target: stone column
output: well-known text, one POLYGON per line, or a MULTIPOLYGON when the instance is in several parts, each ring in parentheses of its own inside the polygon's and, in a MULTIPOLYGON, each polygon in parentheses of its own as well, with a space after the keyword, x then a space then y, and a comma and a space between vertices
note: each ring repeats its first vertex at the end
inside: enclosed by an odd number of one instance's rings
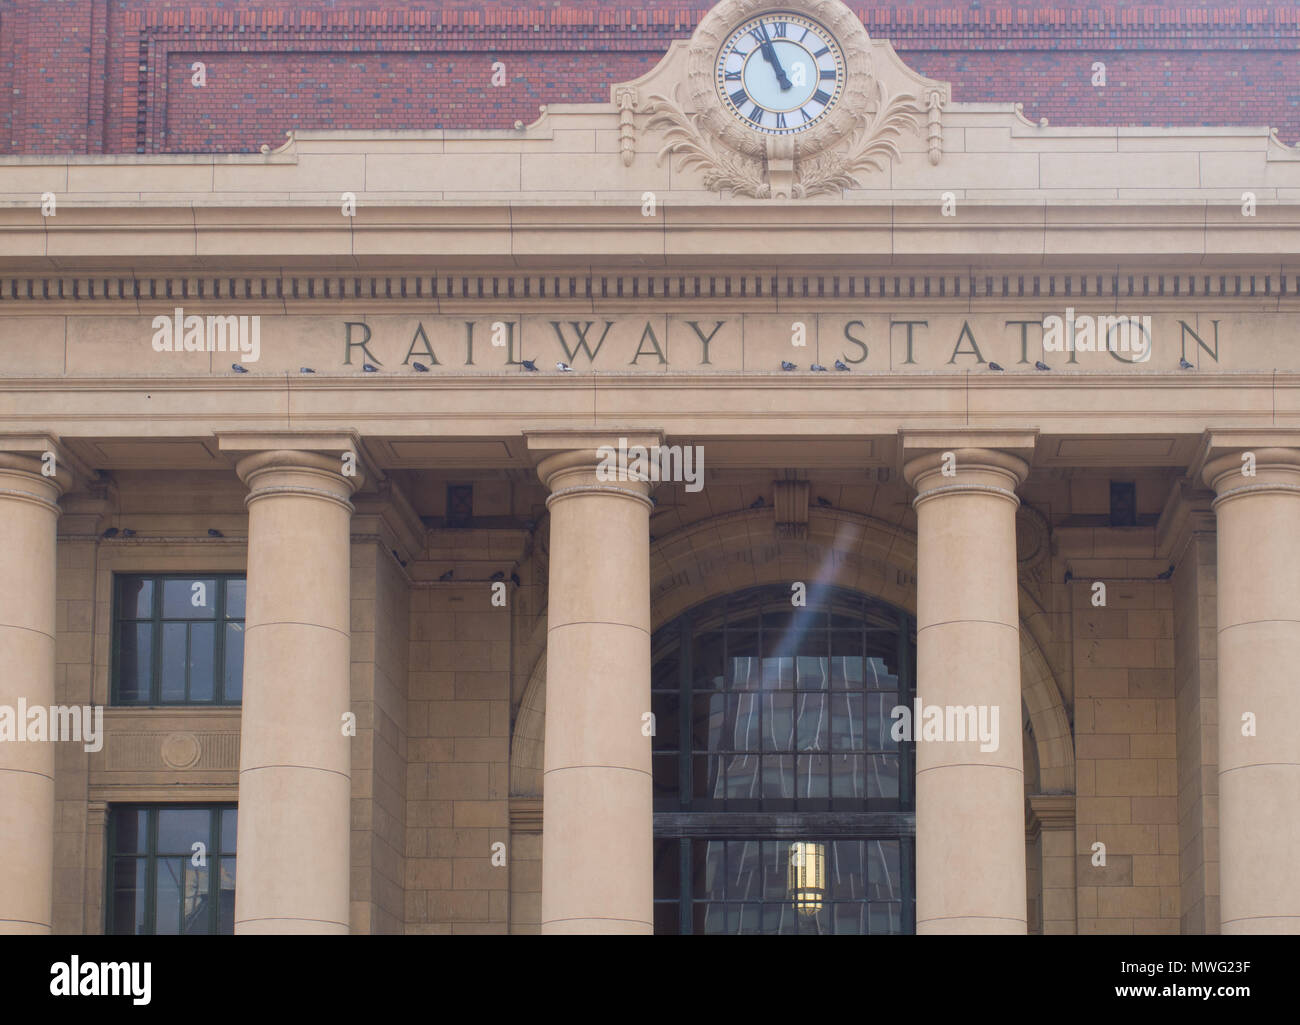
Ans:
POLYGON ((1218 761, 1221 931, 1225 933, 1300 933, 1300 717, 1300 447, 1238 447, 1219 456, 1222 447, 1212 444, 1203 479, 1218 493, 1213 505, 1217 515, 1218 761))
MULTIPOLYGON (((285 447, 251 452, 238 459, 237 472, 249 489, 248 579, 239 789, 238 878, 236 888, 235 931, 240 934, 285 933, 347 934, 350 920, 350 856, 351 738, 343 733, 344 715, 350 712, 350 497, 361 478, 344 476, 339 453, 288 448, 293 438, 284 438, 285 447)), ((235 452, 264 442, 222 439, 223 450, 235 452)))
MULTIPOLYGON (((1017 455, 989 448, 962 448, 955 446, 926 452, 905 463, 905 478, 919 492, 914 502, 918 520, 918 696, 924 706, 975 707, 977 714, 998 717, 997 748, 983 752, 979 740, 958 740, 946 733, 943 741, 926 741, 922 723, 916 723, 917 933, 1026 933, 1027 915, 1019 628, 1015 516, 1019 501, 1014 491, 1027 475, 1029 465, 1017 455)), ((944 441, 908 437, 904 448, 929 448, 944 441)))
POLYGON ((0 438, 0 709, 14 733, 0 732, 0 934, 50 934, 52 923, 55 799, 55 743, 26 740, 28 726, 21 708, 49 707, 55 703, 56 563, 56 534, 61 488, 57 477, 43 476, 40 452, 26 445, 11 446, 0 438))
MULTIPOLYGON (((537 472, 550 491, 550 536, 542 883, 542 933, 652 934, 653 930, 651 739, 642 733, 643 715, 650 711, 649 483, 638 481, 597 479, 598 446, 619 444, 617 437, 541 432, 528 434, 530 449, 543 455, 537 472)), ((627 438, 628 446, 658 444, 659 437, 641 433, 627 438)))

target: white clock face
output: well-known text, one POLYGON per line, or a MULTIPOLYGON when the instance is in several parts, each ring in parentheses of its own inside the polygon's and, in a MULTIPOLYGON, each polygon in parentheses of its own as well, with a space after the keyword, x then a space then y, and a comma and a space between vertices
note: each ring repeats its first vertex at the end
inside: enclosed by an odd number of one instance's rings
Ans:
POLYGON ((718 91, 725 107, 749 128, 770 135, 789 135, 804 132, 820 123, 840 99, 845 85, 845 61, 836 39, 816 21, 796 13, 770 12, 746 21, 731 34, 718 55, 716 75, 718 91))

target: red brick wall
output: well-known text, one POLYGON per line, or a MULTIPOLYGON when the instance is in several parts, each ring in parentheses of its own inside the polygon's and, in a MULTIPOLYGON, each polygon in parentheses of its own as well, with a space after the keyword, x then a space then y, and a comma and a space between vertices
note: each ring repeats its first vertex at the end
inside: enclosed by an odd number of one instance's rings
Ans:
MULTIPOLYGON (((194 152, 255 151, 263 142, 277 147, 290 128, 505 128, 535 119, 540 103, 604 101, 611 83, 637 76, 654 65, 672 40, 686 37, 709 5, 705 0, 578 0, 496 3, 479 0, 70 0, 0 0, 0 153, 194 152), (206 63, 207 85, 200 90, 189 83, 193 60, 206 63), (508 85, 489 85, 494 60, 506 62, 508 85)), ((889 38, 905 61, 925 74, 952 81, 957 100, 1024 102, 1026 115, 1061 125, 1269 125, 1286 141, 1300 142, 1300 8, 1293 2, 1258 0, 1249 9, 1203 0, 1179 0, 1169 5, 1101 5, 1092 0, 896 0, 884 5, 850 1, 874 36, 889 38), (1090 86, 1094 60, 1107 63, 1107 88, 1090 86)))

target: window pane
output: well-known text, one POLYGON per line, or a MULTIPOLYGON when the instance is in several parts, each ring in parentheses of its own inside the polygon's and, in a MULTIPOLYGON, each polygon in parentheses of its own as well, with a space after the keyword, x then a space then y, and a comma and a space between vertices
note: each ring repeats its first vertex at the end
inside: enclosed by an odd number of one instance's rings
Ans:
POLYGON ((694 696, 692 700, 693 713, 692 717, 693 727, 692 732, 694 749, 701 751, 715 751, 723 748, 722 740, 726 709, 725 695, 718 693, 694 696))
POLYGON ((864 922, 866 907, 859 903, 833 904, 834 926, 834 934, 839 935, 860 935, 865 933, 864 922))
POLYGON ((171 579, 162 581, 162 615, 164 619, 207 619, 216 617, 217 581, 211 578, 171 579))
POLYGON ((230 579, 226 581, 226 599, 225 614, 227 619, 245 619, 246 591, 246 579, 230 579))
POLYGON ((790 657, 767 657, 762 660, 762 687, 766 690, 773 690, 778 689, 787 690, 793 688, 795 680, 794 667, 794 659, 790 657))
POLYGON ((863 659, 859 657, 836 656, 829 659, 831 685, 832 689, 861 689, 863 685, 863 659))
POLYGON ((726 795, 728 799, 757 799, 761 798, 760 775, 760 757, 756 754, 734 754, 726 759, 726 795))
POLYGON ((898 686, 896 677, 891 669, 882 658, 877 657, 867 660, 865 671, 865 680, 867 689, 884 690, 896 690, 898 686))
POLYGON ((221 811, 221 828, 220 836, 221 852, 227 854, 234 854, 237 850, 237 808, 228 808, 221 811))
POLYGON ((761 850, 763 873, 763 889, 762 896, 764 900, 785 900, 789 894, 788 876, 790 843, 784 841, 762 841, 761 850))
POLYGON ((869 899, 883 901, 900 900, 902 895, 900 864, 900 845, 898 841, 869 841, 866 846, 868 861, 869 899))
POLYGON ((766 751, 791 751, 794 746, 794 695, 789 693, 762 694, 762 712, 763 722, 762 749, 766 751))
POLYGON ((678 935, 680 931, 679 914, 679 902, 675 900, 670 902, 666 901, 655 901, 653 908, 654 917, 653 930, 655 935, 678 935))
POLYGON ((727 653, 726 667, 728 688, 735 690, 756 690, 762 686, 762 670, 757 633, 751 632, 728 631, 726 639, 727 653))
POLYGON ((188 630, 185 623, 164 623, 161 628, 162 632, 162 642, 160 664, 161 688, 161 702, 166 703, 177 703, 184 702, 186 695, 185 691, 188 630))
POLYGON ((762 933, 768 935, 794 935, 798 933, 797 915, 791 903, 780 903, 764 904, 763 909, 762 933))
POLYGON ((654 797, 672 800, 676 798, 680 791, 679 766, 679 754, 652 755, 652 781, 654 797))
POLYGON ((111 878, 112 892, 109 929, 109 933, 123 935, 140 935, 146 931, 145 913, 146 897, 146 860, 142 858, 124 858, 115 860, 111 878))
POLYGON ((722 757, 715 755, 694 755, 692 759, 692 768, 694 797, 704 799, 720 799, 724 798, 723 787, 722 757))
POLYGON ((680 748, 679 723, 679 693, 675 692, 652 692, 651 703, 654 728, 652 747, 656 752, 676 751, 680 748))
POLYGON ((693 685, 696 690, 719 689, 723 688, 723 635, 719 632, 708 632, 695 636, 692 653, 693 665, 693 685))
POLYGON ((680 869, 681 863, 680 841, 675 838, 670 839, 655 839, 654 844, 654 892, 657 899, 671 896, 675 897, 680 891, 681 879, 680 869))
POLYGON ((899 744, 892 736, 894 726, 902 721, 902 717, 895 719, 892 714, 895 708, 899 706, 898 694, 894 692, 872 693, 867 695, 868 718, 867 723, 867 749, 878 751, 897 751, 899 744))
POLYGON ((830 730, 828 696, 821 694, 800 693, 795 698, 795 705, 797 709, 797 751, 825 751, 830 747, 830 730))
POLYGON ((118 593, 117 612, 119 619, 149 619, 152 615, 153 589, 153 581, 145 578, 131 577, 118 577, 118 593))
POLYGON ((761 743, 761 695, 751 693, 730 695, 728 699, 728 711, 735 725, 730 733, 730 740, 735 750, 759 750, 761 743))
POLYGON ((226 623, 225 628, 224 675, 224 701, 237 704, 242 698, 242 672, 244 656, 244 623, 226 623))
POLYGON ((195 623, 190 626, 189 677, 189 700, 194 701, 213 701, 214 692, 215 654, 214 648, 216 624, 211 623, 195 623))
POLYGON ((789 756, 776 756, 766 755, 762 761, 762 797, 766 799, 792 799, 794 795, 793 758, 789 756))
POLYGON ((225 935, 233 935, 237 859, 226 857, 219 860, 218 933, 225 935))
POLYGON ((708 841, 695 846, 703 849, 703 874, 697 870, 695 878, 695 889, 693 895, 694 899, 711 899, 720 900, 725 897, 726 883, 726 844, 722 841, 708 841))
POLYGON ((118 659, 118 698, 124 702, 147 702, 150 698, 150 687, 153 628, 149 623, 120 623, 118 629, 119 654, 118 659))
POLYGON ((209 934, 211 930, 210 916, 211 912, 209 888, 210 883, 208 867, 193 866, 192 860, 181 862, 185 873, 182 882, 183 919, 182 933, 187 935, 198 934, 209 934))
POLYGON ((890 904, 873 903, 868 905, 869 911, 869 930, 871 934, 876 935, 886 934, 891 935, 897 935, 902 933, 901 918, 901 905, 896 903, 890 904))
POLYGON ((861 755, 834 754, 830 757, 831 773, 831 792, 833 797, 839 799, 862 799, 866 797, 865 788, 865 758, 861 755))
POLYGON ((828 883, 830 897, 839 900, 862 900, 866 894, 866 881, 863 862, 863 843, 856 841, 837 841, 831 845, 828 869, 829 876, 828 883))
POLYGON ((181 887, 186 861, 182 858, 161 858, 156 860, 155 913, 155 933, 159 935, 176 935, 180 933, 181 911, 181 887))
POLYGON ((864 750, 863 721, 864 698, 861 694, 846 693, 832 695, 830 699, 832 721, 831 736, 831 750, 864 750))
POLYGON ((721 903, 711 903, 697 902, 694 907, 694 932, 699 935, 721 935, 726 933, 726 906, 721 903))
POLYGON ((756 841, 740 841, 728 843, 727 882, 727 896, 729 900, 759 900, 762 893, 762 864, 760 854, 760 844, 756 841))
POLYGON ((158 810, 158 854, 182 854, 188 858, 193 854, 192 845, 197 842, 203 843, 205 851, 210 843, 211 812, 206 809, 174 809, 164 808, 158 810))
POLYGON ((140 809, 127 808, 113 810, 113 853, 132 853, 145 854, 147 849, 147 828, 148 818, 147 811, 140 809))
POLYGON ((800 755, 797 759, 797 797, 803 799, 829 798, 829 774, 828 757, 824 755, 800 755))
POLYGON ((867 760, 867 798, 898 799, 898 786, 899 761, 897 755, 868 755, 867 760))
MULTIPOLYGON (((797 687, 802 690, 824 690, 828 688, 830 680, 829 663, 828 658, 805 656, 800 656, 796 660, 797 687)), ((821 647, 821 635, 817 634, 810 638, 805 638, 805 642, 816 641, 818 647, 821 647)))

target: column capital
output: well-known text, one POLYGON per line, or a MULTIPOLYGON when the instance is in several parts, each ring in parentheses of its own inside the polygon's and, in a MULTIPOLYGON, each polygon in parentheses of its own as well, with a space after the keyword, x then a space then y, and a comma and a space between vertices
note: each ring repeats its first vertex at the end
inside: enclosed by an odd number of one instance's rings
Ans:
POLYGON ((373 473, 365 464, 356 432, 294 432, 232 432, 218 435, 220 450, 232 458, 237 475, 249 489, 246 506, 267 496, 292 494, 336 502, 352 512, 351 497, 373 473))
POLYGON ((16 474, 30 486, 19 488, 0 485, 0 497, 6 496, 44 503, 55 503, 55 512, 59 511, 56 503, 61 496, 84 486, 96 478, 95 472, 82 463, 61 441, 57 436, 45 434, 0 433, 0 473, 16 474))
POLYGON ((904 467, 904 478, 918 493, 913 502, 914 507, 934 498, 960 494, 981 494, 1005 499, 1016 506, 1020 505, 1016 490, 1028 476, 1029 468, 1027 461, 1008 451, 980 448, 953 448, 928 451, 907 461, 904 467))
POLYGON ((1212 504, 1216 512, 1224 502, 1253 495, 1270 494, 1289 494, 1300 496, 1300 447, 1260 447, 1236 445, 1223 448, 1211 448, 1201 474, 1205 483, 1214 489, 1216 496, 1212 504))
MULTIPOLYGON (((628 474, 599 472, 611 453, 630 452, 638 448, 654 453, 663 441, 662 431, 641 429, 619 430, 600 430, 542 429, 525 432, 529 450, 539 458, 537 469, 539 477, 551 492, 547 505, 572 496, 598 494, 627 498, 651 506, 650 493, 655 481, 636 479, 628 474)), ((626 470, 628 466, 620 464, 621 469, 626 470)))

